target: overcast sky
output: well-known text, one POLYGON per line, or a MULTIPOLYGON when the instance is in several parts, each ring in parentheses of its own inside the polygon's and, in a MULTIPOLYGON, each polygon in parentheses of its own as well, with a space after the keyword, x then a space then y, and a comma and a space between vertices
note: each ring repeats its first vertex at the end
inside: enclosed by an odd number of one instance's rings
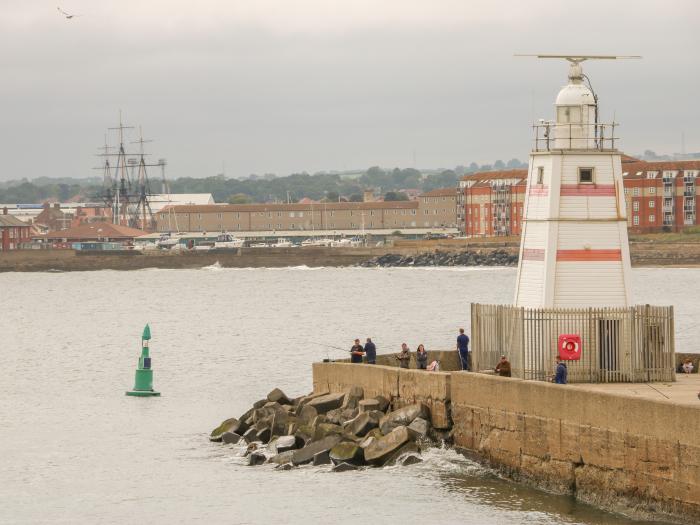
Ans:
POLYGON ((553 116, 552 105, 558 90, 566 81, 567 66, 561 62, 512 57, 514 52, 644 55, 643 61, 588 62, 583 66, 599 95, 603 120, 619 120, 622 149, 633 154, 649 148, 662 153, 680 152, 683 131, 687 151, 700 151, 700 30, 700 3, 696 0, 626 1, 322 0, 201 0, 186 2, 174 0, 60 0, 62 9, 82 16, 68 21, 57 12, 55 0, 2 0, 0 15, 0 179, 45 176, 93 176, 97 150, 107 127, 116 125, 120 108, 128 125, 142 126, 154 158, 167 157, 169 177, 216 175, 225 161, 226 176, 385 166, 444 167, 516 157, 525 160, 529 152, 532 119, 553 116))

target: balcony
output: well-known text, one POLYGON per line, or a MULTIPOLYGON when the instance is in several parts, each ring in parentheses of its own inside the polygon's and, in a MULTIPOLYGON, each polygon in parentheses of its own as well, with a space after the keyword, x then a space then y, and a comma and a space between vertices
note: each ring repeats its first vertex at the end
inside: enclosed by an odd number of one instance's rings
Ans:
POLYGON ((534 137, 533 151, 570 150, 581 149, 586 150, 615 151, 615 142, 618 138, 614 136, 616 123, 604 124, 589 124, 544 122, 533 125, 534 137))

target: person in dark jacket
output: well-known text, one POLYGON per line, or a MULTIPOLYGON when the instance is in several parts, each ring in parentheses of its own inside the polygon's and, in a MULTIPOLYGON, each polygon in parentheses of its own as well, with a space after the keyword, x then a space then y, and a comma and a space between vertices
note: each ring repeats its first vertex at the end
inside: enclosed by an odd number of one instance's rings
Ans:
POLYGON ((567 384, 568 369, 566 364, 559 355, 557 357, 557 365, 556 372, 554 378, 554 383, 559 384, 567 384))
POLYGON ((351 363, 362 363, 362 359, 364 351, 359 339, 355 339, 354 344, 350 350, 351 356, 351 363))
POLYGON ((365 343, 364 350, 366 358, 366 362, 369 364, 376 364, 376 345, 372 342, 371 338, 367 338, 365 343))
POLYGON ((428 356, 423 344, 420 344, 416 351, 416 357, 417 369, 423 370, 427 370, 427 364, 428 356))
POLYGON ((406 343, 402 343, 402 350, 399 354, 395 354, 395 358, 399 361, 399 367, 409 369, 410 356, 410 352, 408 347, 406 343))
POLYGON ((469 337, 464 333, 464 329, 460 327, 459 331, 459 335, 457 338, 457 349, 459 354, 462 370, 470 371, 471 366, 468 346, 469 344, 469 337))
POLYGON ((498 364, 497 364, 495 368, 495 372, 499 374, 499 376, 504 377, 511 377, 511 364, 507 359, 505 355, 502 355, 500 360, 498 364))

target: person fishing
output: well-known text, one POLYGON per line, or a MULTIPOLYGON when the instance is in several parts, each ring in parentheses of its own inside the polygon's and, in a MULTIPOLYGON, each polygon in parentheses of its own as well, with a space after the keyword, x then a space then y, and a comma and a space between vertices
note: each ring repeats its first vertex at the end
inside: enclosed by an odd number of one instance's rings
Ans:
POLYGON ((366 340, 366 343, 364 347, 364 350, 366 358, 366 362, 369 364, 376 364, 376 347, 369 336, 366 340))
POLYGON ((395 358, 399 361, 400 368, 408 369, 410 360, 410 351, 406 343, 402 343, 402 350, 399 354, 395 354, 395 358))
POLYGON ((504 377, 511 377, 511 365, 506 356, 502 355, 498 363, 495 368, 495 372, 499 374, 499 376, 504 377))
POLYGON ((351 354, 351 363, 363 363, 364 348, 360 343, 360 339, 355 339, 354 344, 351 348, 350 352, 351 354))
POLYGON ((423 344, 419 344, 416 351, 416 359, 417 369, 422 370, 427 370, 428 357, 427 352, 423 344))
POLYGON ((469 351, 469 338, 464 332, 464 328, 459 328, 459 334, 457 338, 457 348, 459 355, 462 370, 470 371, 471 367, 469 351))

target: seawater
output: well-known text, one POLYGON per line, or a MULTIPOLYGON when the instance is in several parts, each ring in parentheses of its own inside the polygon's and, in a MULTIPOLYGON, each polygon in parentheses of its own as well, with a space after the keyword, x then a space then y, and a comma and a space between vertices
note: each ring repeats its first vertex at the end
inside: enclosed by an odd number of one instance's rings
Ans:
MULTIPOLYGON (((571 498, 547 494, 508 482, 448 449, 429 450, 422 464, 335 474, 312 466, 281 472, 268 467, 247 467, 239 449, 207 442, 208 432, 226 417, 237 416, 276 385, 293 397, 311 391, 311 362, 327 357, 347 357, 333 346, 350 347, 354 338, 372 336, 380 352, 395 351, 405 341, 413 349, 421 342, 429 349, 453 348, 457 327, 468 326, 469 302, 511 302, 515 276, 514 269, 369 269, 349 268, 225 269, 211 267, 199 270, 159 270, 0 274, 0 371, 0 523, 98 523, 107 524, 154 523, 250 523, 555 524, 630 524, 635 522, 576 502, 571 498), (140 350, 140 334, 146 322, 151 323, 155 384, 162 398, 130 398, 123 394, 133 386, 133 373, 140 350)), ((636 269, 632 272, 636 303, 675 304, 678 351, 697 351, 699 304, 696 297, 700 275, 699 269, 636 269)))

